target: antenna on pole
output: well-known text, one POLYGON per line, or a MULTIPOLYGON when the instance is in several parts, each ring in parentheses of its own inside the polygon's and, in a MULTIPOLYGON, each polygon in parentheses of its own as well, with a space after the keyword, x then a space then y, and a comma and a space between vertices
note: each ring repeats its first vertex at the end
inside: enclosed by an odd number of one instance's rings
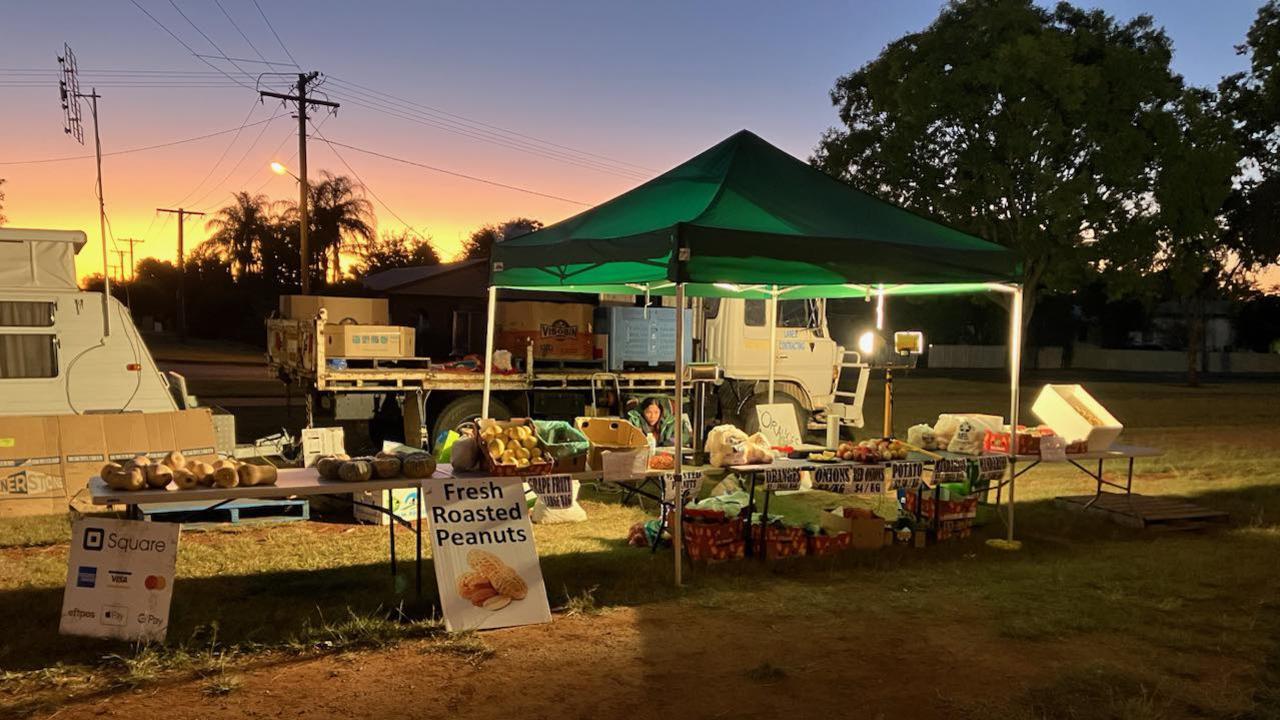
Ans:
POLYGON ((91 112, 94 124, 94 133, 97 174, 97 191, 100 220, 100 232, 103 261, 103 337, 110 335, 109 307, 110 299, 110 284, 109 257, 107 247, 105 209, 102 174, 102 160, 98 118, 98 95, 95 87, 87 94, 81 92, 78 77, 78 65, 74 54, 68 44, 64 43, 63 55, 58 58, 61 69, 60 92, 61 102, 64 113, 64 131, 83 145, 84 139, 80 98, 88 98, 91 102, 91 112))

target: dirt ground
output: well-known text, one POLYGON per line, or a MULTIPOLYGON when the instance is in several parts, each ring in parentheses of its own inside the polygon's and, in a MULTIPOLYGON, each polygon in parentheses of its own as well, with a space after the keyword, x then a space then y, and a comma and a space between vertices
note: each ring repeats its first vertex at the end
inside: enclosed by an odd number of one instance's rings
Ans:
MULTIPOLYGON (((52 715, 61 718, 361 718, 613 718, 675 714, 690 718, 761 718, 838 716, 868 718, 1010 717, 1006 700, 1027 709, 1027 694, 1053 685, 1064 670, 1103 654, 1120 665, 1145 661, 1139 652, 1105 637, 1074 638, 1071 642, 1018 642, 981 630, 981 622, 920 618, 905 624, 868 609, 856 612, 812 612, 802 607, 779 613, 748 613, 721 608, 710 609, 676 601, 585 616, 557 617, 553 624, 485 633, 482 640, 494 653, 483 660, 444 653, 428 642, 406 642, 389 649, 278 663, 263 662, 239 672, 239 687, 224 697, 210 697, 197 680, 102 697, 67 706, 52 715)), ((1189 681, 1206 685, 1239 681, 1248 669, 1217 657, 1212 663, 1185 656, 1189 681)))

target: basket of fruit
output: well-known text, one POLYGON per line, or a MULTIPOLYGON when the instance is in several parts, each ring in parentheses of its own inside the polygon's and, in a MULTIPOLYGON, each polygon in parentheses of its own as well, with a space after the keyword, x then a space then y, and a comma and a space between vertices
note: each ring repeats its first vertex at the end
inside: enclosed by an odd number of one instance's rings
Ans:
POLYGON ((840 460, 853 461, 868 464, 876 464, 889 461, 906 459, 910 448, 904 443, 895 439, 870 439, 856 443, 849 441, 843 442, 837 447, 836 455, 840 460))
POLYGON ((506 421, 488 419, 480 421, 480 442, 487 470, 496 476, 535 475, 552 473, 555 463, 538 438, 532 420, 522 418, 506 421))

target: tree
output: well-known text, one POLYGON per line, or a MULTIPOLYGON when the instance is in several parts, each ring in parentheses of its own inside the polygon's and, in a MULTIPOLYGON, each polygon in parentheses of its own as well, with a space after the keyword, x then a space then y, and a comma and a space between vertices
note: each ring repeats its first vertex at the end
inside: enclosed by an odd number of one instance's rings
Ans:
POLYGON ((472 232, 470 236, 462 242, 461 257, 465 260, 469 260, 490 257, 493 245, 500 242, 541 229, 544 225, 540 221, 522 217, 518 217, 499 224, 485 225, 472 232))
POLYGON ((362 187, 348 178, 321 171, 322 180, 310 188, 309 225, 310 251, 325 260, 325 271, 328 271, 328 256, 332 254, 333 281, 338 282, 342 276, 340 254, 345 242, 376 240, 376 219, 372 205, 363 195, 362 187))
POLYGON ((378 238, 356 240, 354 248, 361 262, 353 268, 355 275, 363 276, 389 269, 415 266, 438 265, 441 261, 429 238, 414 237, 406 230, 398 234, 384 233, 378 238))
POLYGON ((262 239, 270 233, 272 221, 268 212, 268 202, 265 195, 251 195, 246 191, 235 193, 233 203, 218 210, 206 224, 206 229, 214 231, 206 242, 211 243, 210 248, 216 248, 234 267, 237 275, 247 272, 253 268, 258 255, 258 247, 262 239))
POLYGON ((1236 50, 1250 56, 1249 71, 1225 77, 1219 86, 1223 107, 1235 123, 1245 159, 1238 189, 1228 203, 1228 224, 1227 243, 1243 262, 1254 268, 1280 261, 1280 2, 1272 0, 1261 7, 1246 36, 1246 42, 1236 50))
POLYGON ((7 217, 3 213, 3 203, 5 199, 5 194, 2 188, 6 181, 4 178, 0 178, 0 226, 4 225, 7 221, 7 217))
POLYGON ((1182 81, 1169 68, 1172 46, 1147 15, 1122 23, 1100 11, 1082 11, 1064 2, 1047 11, 1027 0, 956 0, 947 5, 928 28, 891 42, 876 59, 838 80, 831 94, 842 125, 823 134, 812 161, 822 169, 876 195, 1016 250, 1023 260, 1024 322, 1029 324, 1039 290, 1075 286, 1090 266, 1092 241, 1125 225, 1134 210, 1147 202, 1155 147, 1150 128, 1178 95, 1182 81))

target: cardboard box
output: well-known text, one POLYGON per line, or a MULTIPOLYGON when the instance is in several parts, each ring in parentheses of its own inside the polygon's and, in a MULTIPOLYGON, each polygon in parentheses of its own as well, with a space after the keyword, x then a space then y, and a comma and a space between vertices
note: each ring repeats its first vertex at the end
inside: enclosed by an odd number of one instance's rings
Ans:
POLYGON ((58 419, 52 416, 0 417, 0 517, 64 512, 66 499, 58 443, 58 419))
POLYGON ((822 511, 819 525, 830 534, 849 533, 848 547, 855 549, 880 549, 885 543, 885 533, 886 521, 878 516, 866 517, 846 517, 842 514, 843 508, 833 508, 822 511))
POLYGON ((340 358, 367 359, 397 359, 414 357, 415 334, 413 328, 408 327, 384 325, 341 325, 327 324, 325 328, 325 356, 340 358))
POLYGON ((336 324, 345 321, 368 325, 385 325, 389 323, 388 300, 384 298, 339 297, 307 295, 281 295, 279 301, 281 316, 289 319, 314 320, 321 308, 326 310, 327 322, 336 324))
MULTIPOLYGON (((386 525, 391 522, 391 518, 385 513, 366 506, 365 505, 377 505, 391 510, 398 518, 415 523, 418 519, 417 505, 419 492, 419 488, 399 488, 394 490, 372 491, 363 491, 352 495, 353 501, 366 504, 352 504, 354 519, 360 523, 386 525)), ((426 512, 424 507, 423 518, 426 521, 426 512)))
POLYGON ((534 360, 593 360, 596 340, 592 328, 593 307, 588 304, 540 302, 498 303, 495 327, 495 348, 510 351, 515 359, 526 359, 528 345, 532 343, 534 360))
POLYGON ((1091 452, 1107 450, 1119 436, 1124 426, 1079 384, 1056 385, 1048 384, 1043 387, 1032 407, 1032 412, 1044 424, 1063 437, 1069 444, 1083 441, 1091 452))
POLYGON ((90 504, 82 492, 107 460, 123 461, 140 454, 161 458, 171 450, 180 449, 187 458, 209 461, 215 459, 211 411, 207 407, 175 412, 45 416, 0 417, 0 517, 64 513, 69 503, 84 508, 90 504))
POLYGON ((591 444, 588 460, 588 467, 592 470, 603 470, 602 454, 606 451, 628 451, 647 447, 648 443, 643 431, 626 420, 618 418, 603 418, 577 417, 574 426, 585 435, 591 444))

